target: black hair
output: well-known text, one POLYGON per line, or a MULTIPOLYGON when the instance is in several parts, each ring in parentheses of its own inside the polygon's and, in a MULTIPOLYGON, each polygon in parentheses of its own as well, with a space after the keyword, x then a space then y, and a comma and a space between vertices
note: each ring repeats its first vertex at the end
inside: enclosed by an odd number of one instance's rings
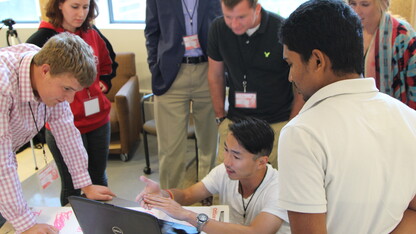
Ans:
POLYGON ((280 33, 281 42, 288 47, 289 50, 299 53, 304 63, 309 61, 313 49, 317 49, 326 54, 329 58, 332 64, 332 69, 335 74, 340 75, 350 73, 355 73, 362 74, 364 61, 363 56, 363 45, 362 28, 360 19, 353 9, 341 0, 311 0, 304 3, 300 6, 286 19, 281 28, 280 33))
POLYGON ((249 152, 256 155, 257 157, 262 156, 269 156, 273 148, 273 144, 275 135, 274 131, 271 127, 266 121, 262 120, 252 117, 242 117, 244 118, 235 119, 233 123, 229 125, 229 129, 240 145, 246 149, 249 152))

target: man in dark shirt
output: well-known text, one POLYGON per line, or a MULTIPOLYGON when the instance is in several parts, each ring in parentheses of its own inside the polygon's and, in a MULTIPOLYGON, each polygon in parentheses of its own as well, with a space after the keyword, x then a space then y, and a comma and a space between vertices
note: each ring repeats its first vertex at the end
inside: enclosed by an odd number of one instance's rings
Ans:
POLYGON ((209 67, 208 78, 220 136, 217 164, 222 162, 222 148, 227 132, 228 123, 236 118, 244 116, 253 116, 267 121, 275 131, 277 136, 275 140, 273 150, 270 156, 270 163, 277 169, 277 142, 280 130, 287 122, 291 118, 297 114, 303 104, 303 100, 297 94, 293 94, 292 84, 288 81, 289 67, 283 59, 283 48, 278 38, 278 29, 283 21, 282 17, 264 10, 256 0, 221 0, 222 9, 224 17, 216 19, 210 28, 208 44, 209 67), (229 86, 228 100, 229 104, 228 114, 225 108, 225 85, 229 86))

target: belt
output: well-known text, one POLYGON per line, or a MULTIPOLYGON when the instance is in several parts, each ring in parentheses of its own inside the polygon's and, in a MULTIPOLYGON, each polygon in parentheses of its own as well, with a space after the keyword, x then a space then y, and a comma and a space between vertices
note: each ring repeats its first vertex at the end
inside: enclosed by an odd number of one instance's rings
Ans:
POLYGON ((207 60, 206 56, 200 56, 196 57, 183 57, 182 62, 182 63, 191 64, 196 64, 204 62, 207 62, 207 60))

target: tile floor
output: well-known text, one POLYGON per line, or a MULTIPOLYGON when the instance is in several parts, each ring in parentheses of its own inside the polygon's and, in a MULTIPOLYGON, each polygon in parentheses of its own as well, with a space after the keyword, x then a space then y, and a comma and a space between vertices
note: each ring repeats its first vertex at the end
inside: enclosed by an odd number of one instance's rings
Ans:
MULTIPOLYGON (((145 163, 143 141, 141 141, 137 147, 130 160, 126 162, 121 161, 118 155, 110 155, 107 167, 107 174, 110 189, 117 194, 118 197, 130 200, 134 200, 139 191, 143 190, 143 185, 138 176, 144 175, 143 170, 145 163)), ((60 194, 60 183, 59 179, 53 182, 50 186, 43 190, 40 186, 37 178, 33 156, 31 148, 30 147, 17 155, 19 176, 22 182, 22 187, 25 199, 28 201, 29 206, 35 207, 48 206, 60 206, 59 198, 60 194)), ((156 181, 159 180, 158 170, 157 143, 156 136, 148 136, 149 144, 150 158, 152 173, 148 177, 156 181)), ((192 184, 195 180, 195 163, 188 168, 185 184, 192 184)), ((39 170, 45 165, 41 149, 35 149, 35 153, 39 170)), ((195 155, 193 141, 189 139, 188 144, 188 150, 187 155, 190 162, 195 155)), ((49 150, 46 150, 48 162, 52 159, 49 150)))

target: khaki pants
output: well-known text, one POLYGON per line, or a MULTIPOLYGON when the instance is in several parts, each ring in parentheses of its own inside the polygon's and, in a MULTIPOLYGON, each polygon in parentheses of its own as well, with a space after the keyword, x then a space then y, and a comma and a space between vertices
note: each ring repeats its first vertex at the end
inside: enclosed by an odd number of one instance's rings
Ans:
MULTIPOLYGON (((218 141, 217 157, 216 164, 218 165, 222 163, 224 159, 224 143, 226 139, 227 135, 229 131, 228 126, 233 122, 227 118, 221 123, 221 124, 218 129, 218 134, 219 138, 218 141)), ((278 165, 277 158, 278 158, 277 151, 278 141, 281 129, 289 122, 287 121, 282 121, 284 122, 280 122, 272 124, 271 125, 271 126, 275 133, 275 137, 273 145, 273 149, 270 156, 269 157, 269 161, 272 166, 277 169, 278 169, 278 165)))
POLYGON ((196 136, 198 142, 199 156, 199 173, 198 178, 201 180, 212 168, 214 164, 216 151, 217 128, 215 121, 215 116, 212 105, 207 78, 207 63, 194 64, 182 64, 179 72, 174 82, 169 90, 164 94, 159 96, 155 96, 155 118, 157 130, 160 183, 162 189, 180 187, 186 171, 186 165, 187 135, 187 128, 192 106, 192 115, 194 120, 196 136))

